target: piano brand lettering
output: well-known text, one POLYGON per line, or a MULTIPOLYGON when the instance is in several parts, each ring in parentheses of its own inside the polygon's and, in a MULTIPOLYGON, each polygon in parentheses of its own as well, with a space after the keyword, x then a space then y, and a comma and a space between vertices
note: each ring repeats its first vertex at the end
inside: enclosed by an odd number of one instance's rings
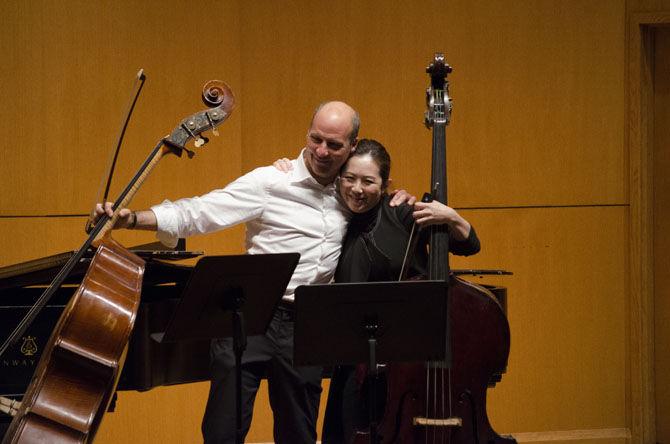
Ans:
POLYGON ((35 367, 36 361, 33 359, 2 359, 2 367, 35 367))

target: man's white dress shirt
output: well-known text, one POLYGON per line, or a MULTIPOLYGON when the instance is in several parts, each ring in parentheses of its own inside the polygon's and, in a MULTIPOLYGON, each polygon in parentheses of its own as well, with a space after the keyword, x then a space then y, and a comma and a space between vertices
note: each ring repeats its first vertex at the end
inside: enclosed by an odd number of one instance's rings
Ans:
POLYGON ((172 248, 179 238, 221 230, 245 222, 246 226, 246 247, 249 254, 281 253, 298 252, 301 256, 284 296, 284 300, 293 300, 294 289, 300 285, 330 282, 335 272, 350 214, 338 197, 334 184, 322 186, 311 175, 306 168, 302 152, 297 159, 292 160, 293 168, 289 173, 281 172, 273 166, 258 168, 239 178, 222 189, 214 190, 203 196, 164 202, 151 208, 157 219, 159 240, 172 248))

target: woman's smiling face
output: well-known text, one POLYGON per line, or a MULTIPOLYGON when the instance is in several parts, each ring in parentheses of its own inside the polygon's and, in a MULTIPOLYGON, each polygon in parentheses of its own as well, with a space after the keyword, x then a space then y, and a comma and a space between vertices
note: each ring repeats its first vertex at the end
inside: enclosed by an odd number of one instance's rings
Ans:
POLYGON ((355 213, 363 213, 374 207, 380 200, 384 190, 383 183, 378 163, 368 154, 358 156, 354 155, 347 161, 340 176, 340 193, 349 209, 355 213))

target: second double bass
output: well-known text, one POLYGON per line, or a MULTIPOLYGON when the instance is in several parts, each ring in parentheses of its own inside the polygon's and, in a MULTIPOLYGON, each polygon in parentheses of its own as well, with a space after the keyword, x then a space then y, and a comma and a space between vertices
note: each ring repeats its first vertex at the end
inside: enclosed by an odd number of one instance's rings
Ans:
MULTIPOLYGON (((448 298, 447 355, 445 361, 410 364, 389 364, 386 369, 387 392, 383 414, 377 426, 377 442, 382 444, 399 443, 481 443, 510 444, 515 442, 513 438, 500 436, 491 428, 486 411, 486 389, 497 381, 506 368, 510 344, 510 332, 504 309, 494 295, 487 289, 454 276, 449 271, 449 233, 446 225, 434 225, 430 227, 429 256, 429 279, 448 281, 448 298)), ((427 70, 431 78, 431 85, 428 89, 426 123, 433 131, 431 185, 432 198, 447 204, 446 151, 446 127, 449 122, 451 107, 446 79, 452 68, 445 63, 443 54, 437 54, 427 70)), ((366 432, 354 435, 354 443, 359 444, 370 442, 371 438, 366 432)))

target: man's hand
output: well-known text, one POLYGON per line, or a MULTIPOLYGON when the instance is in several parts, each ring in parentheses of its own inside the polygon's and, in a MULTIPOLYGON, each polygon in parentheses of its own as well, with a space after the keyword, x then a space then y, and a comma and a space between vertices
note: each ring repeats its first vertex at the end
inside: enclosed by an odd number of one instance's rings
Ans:
MULTIPOLYGON (((136 215, 129 208, 124 208, 119 211, 117 219, 113 228, 115 229, 122 228, 133 228, 137 222, 136 215)), ((100 218, 105 214, 111 218, 113 216, 114 212, 112 208, 113 204, 112 202, 105 202, 104 206, 100 203, 96 204, 95 211, 95 215, 92 222, 94 226, 100 218)))
POLYGON ((285 173, 290 172, 293 168, 293 166, 291 162, 288 158, 282 158, 273 162, 273 166, 279 170, 285 173))
POLYGON ((392 198, 389 204, 391 207, 398 206, 404 203, 411 206, 415 204, 416 200, 415 196, 411 195, 404 189, 399 190, 395 189, 391 194, 392 198))

